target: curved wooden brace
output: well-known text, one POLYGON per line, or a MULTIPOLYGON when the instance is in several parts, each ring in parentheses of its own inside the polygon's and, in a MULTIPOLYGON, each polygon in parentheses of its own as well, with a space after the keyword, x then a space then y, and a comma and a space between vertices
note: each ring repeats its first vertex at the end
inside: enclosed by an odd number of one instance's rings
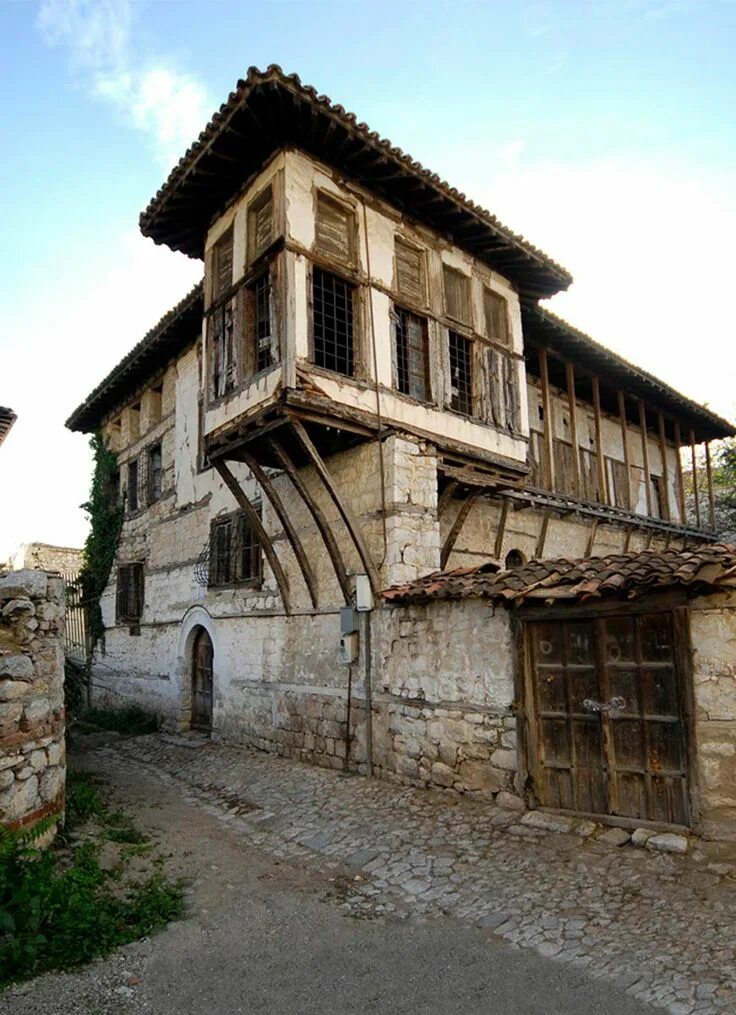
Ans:
POLYGON ((290 480, 312 516, 325 544, 333 566, 340 587, 347 605, 351 600, 351 591, 343 558, 328 522, 321 509, 312 496, 288 455, 276 440, 270 439, 268 444, 281 465, 289 476, 290 480))
POLYGON ((293 430, 306 454, 315 468, 349 532, 370 581, 374 594, 380 590, 380 583, 378 573, 363 537, 360 527, 349 506, 342 496, 318 451, 301 422, 293 418, 292 423, 293 430))
POLYGON ((440 559, 440 563, 441 569, 444 569, 467 517, 475 502, 480 494, 478 491, 469 495, 462 504, 451 528, 442 547, 440 559))
POLYGON ((444 513, 459 485, 458 481, 454 480, 450 480, 447 484, 442 493, 438 498, 437 515, 439 519, 444 513))
POLYGON ((265 471, 247 449, 242 448, 239 453, 268 498, 286 534, 301 570, 314 608, 318 606, 316 580, 302 543, 272 479, 265 471))
POLYGON ((264 527, 258 514, 233 474, 225 462, 221 460, 217 460, 212 464, 230 490, 239 506, 243 511, 247 519, 263 549, 269 564, 274 574, 286 613, 291 613, 289 584, 286 574, 276 554, 269 536, 264 527))

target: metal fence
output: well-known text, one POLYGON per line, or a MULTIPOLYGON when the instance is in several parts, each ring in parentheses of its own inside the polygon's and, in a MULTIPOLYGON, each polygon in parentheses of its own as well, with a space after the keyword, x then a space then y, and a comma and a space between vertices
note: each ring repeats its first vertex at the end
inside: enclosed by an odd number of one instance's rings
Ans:
POLYGON ((79 572, 63 572, 62 576, 65 584, 66 612, 64 638, 64 649, 66 658, 84 667, 88 661, 91 648, 89 634, 89 629, 86 606, 82 603, 81 589, 78 584, 79 572))

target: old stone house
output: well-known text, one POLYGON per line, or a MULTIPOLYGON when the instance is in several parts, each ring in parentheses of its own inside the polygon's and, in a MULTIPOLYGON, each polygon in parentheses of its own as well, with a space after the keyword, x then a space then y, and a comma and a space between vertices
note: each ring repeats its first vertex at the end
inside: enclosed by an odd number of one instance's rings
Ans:
POLYGON ((736 559, 728 548, 712 549, 712 500, 707 483, 697 490, 695 524, 686 521, 681 453, 734 433, 732 426, 557 318, 538 303, 571 284, 566 270, 329 100, 273 67, 242 80, 141 216, 143 234, 204 261, 204 279, 128 355, 69 418, 72 430, 101 431, 117 456, 125 519, 116 565, 102 603, 107 634, 93 661, 97 697, 152 708, 174 728, 197 728, 308 761, 477 794, 626 822, 690 826, 719 835, 735 831, 736 692, 728 656, 711 643, 730 630, 728 582, 736 559), (711 641, 699 664, 711 689, 695 702, 690 628, 711 641), (690 622, 693 592, 700 594, 701 619, 690 622), (571 560, 587 559, 567 582, 571 560))

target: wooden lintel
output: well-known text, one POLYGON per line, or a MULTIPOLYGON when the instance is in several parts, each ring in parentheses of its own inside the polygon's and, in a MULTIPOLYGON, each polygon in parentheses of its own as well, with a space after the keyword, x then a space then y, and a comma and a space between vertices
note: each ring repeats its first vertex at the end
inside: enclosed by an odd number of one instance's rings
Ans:
POLYGON ((647 517, 652 517, 652 500, 650 470, 648 442, 648 434, 646 422, 645 402, 640 398, 638 402, 639 410, 639 416, 641 436, 641 445, 644 473, 644 482, 647 512, 647 517))
POLYGON ((667 450, 664 418, 660 410, 658 413, 658 430, 661 460, 662 466, 663 505, 665 520, 670 521, 671 517, 669 486, 669 480, 667 460, 667 450))
POLYGON ((496 560, 500 560, 503 547, 503 542, 510 502, 508 498, 504 498, 502 503, 499 521, 496 536, 494 547, 494 555, 496 560))
POLYGON ((228 466, 224 461, 218 460, 213 463, 215 468, 233 495, 260 543, 275 577, 286 613, 291 613, 289 584, 287 576, 274 550, 272 542, 261 521, 260 517, 242 488, 228 466))
POLYGON ((590 529, 586 549, 586 557, 590 557, 592 556, 599 520, 595 517, 590 529))
POLYGON ((313 607, 318 608, 316 580, 302 543, 290 516, 283 503, 273 480, 261 466, 250 452, 243 448, 241 452, 244 461, 259 484, 270 502, 282 526, 291 546, 302 573, 313 607))
POLYGON ((299 420, 295 419, 291 421, 293 431, 315 469, 347 528, 370 581, 374 594, 380 590, 380 582, 377 570, 364 539, 358 520, 354 517, 351 509, 339 490, 317 449, 306 430, 299 420))
POLYGON ((625 402, 625 396, 623 391, 618 390, 618 402, 621 431, 626 477, 625 488, 626 510, 630 511, 633 510, 632 501, 631 476, 631 464, 628 435, 628 426, 625 402))
POLYGON ((708 488, 709 510, 709 514, 710 526, 712 530, 716 530, 715 501, 713 483, 712 466, 710 450, 710 441, 705 441, 706 472, 708 488))
POLYGON ((699 491, 699 483, 695 445, 695 435, 693 430, 690 430, 690 437, 691 461, 692 468, 693 486, 694 501, 695 503, 696 527, 701 528, 701 517, 699 491))
POLYGON ((468 495, 461 505, 457 515, 441 549, 440 564, 441 568, 444 569, 451 554, 457 539, 468 515, 479 495, 479 492, 475 492, 468 495))
POLYGON ((286 452, 276 440, 271 439, 267 444, 289 477, 293 485, 312 517, 319 531, 333 566, 337 580, 344 597, 346 604, 350 602, 351 596, 351 590, 344 561, 333 532, 321 508, 309 490, 302 477, 286 452))
POLYGON ((459 485, 458 481, 454 480, 450 480, 445 487, 438 499, 437 514, 438 518, 441 518, 455 493, 459 485))
POLYGON ((539 535, 535 550, 535 559, 542 559, 544 552, 551 513, 550 511, 546 511, 543 517, 539 535))
POLYGON ((683 471, 681 451, 682 441, 679 423, 674 423, 674 437, 676 449, 676 462, 677 484, 680 519, 681 524, 686 524, 686 508, 683 471))
POLYGON ((592 393, 593 397, 596 455, 599 492, 602 503, 611 504, 611 498, 608 489, 607 475, 603 448, 601 416, 599 379, 595 374, 592 378, 592 393))
POLYGON ((573 490, 575 497, 580 497, 582 492, 581 483, 580 454, 577 421, 577 410, 574 367, 573 363, 565 362, 568 408, 570 419, 570 438, 572 446, 573 476, 573 490))
POLYGON ((554 491, 555 487, 554 460, 554 436, 551 400, 549 387, 547 349, 542 345, 538 350, 543 406, 543 430, 544 438, 546 479, 549 491, 554 491))

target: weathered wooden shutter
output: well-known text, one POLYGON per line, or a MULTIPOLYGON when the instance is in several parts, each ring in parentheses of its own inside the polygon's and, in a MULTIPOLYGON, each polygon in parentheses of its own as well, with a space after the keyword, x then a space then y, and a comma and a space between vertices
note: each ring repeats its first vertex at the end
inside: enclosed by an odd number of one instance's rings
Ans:
POLYGON ((484 310, 487 338, 507 346, 510 342, 510 333, 508 317, 508 304, 505 298, 487 287, 484 287, 484 310))
POLYGON ((317 197, 316 242, 317 249, 326 256, 351 264, 354 258, 354 215, 351 208, 320 192, 317 197))
POLYGON ((251 259, 257 257, 271 244, 274 234, 274 209, 272 189, 269 185, 250 206, 250 227, 251 259))
POLYGON ((424 304, 426 299, 424 279, 423 260, 423 252, 405 243, 397 238, 395 242, 396 274, 396 284, 398 292, 416 304, 424 304))
POLYGON ((483 415, 486 421, 496 426, 501 426, 502 410, 502 373, 501 354, 491 348, 486 348, 486 396, 487 402, 483 415))
POLYGON ((443 271, 446 313, 454 319, 464 323, 470 323, 470 311, 469 286, 470 280, 468 276, 444 264, 443 271))
POLYGON ((231 227, 214 245, 212 257, 212 269, 213 275, 212 298, 216 299, 231 287, 233 280, 233 231, 231 227))
POLYGON ((505 425, 510 432, 517 433, 520 429, 520 407, 517 386, 517 374, 515 361, 509 355, 503 355, 503 377, 505 425))

